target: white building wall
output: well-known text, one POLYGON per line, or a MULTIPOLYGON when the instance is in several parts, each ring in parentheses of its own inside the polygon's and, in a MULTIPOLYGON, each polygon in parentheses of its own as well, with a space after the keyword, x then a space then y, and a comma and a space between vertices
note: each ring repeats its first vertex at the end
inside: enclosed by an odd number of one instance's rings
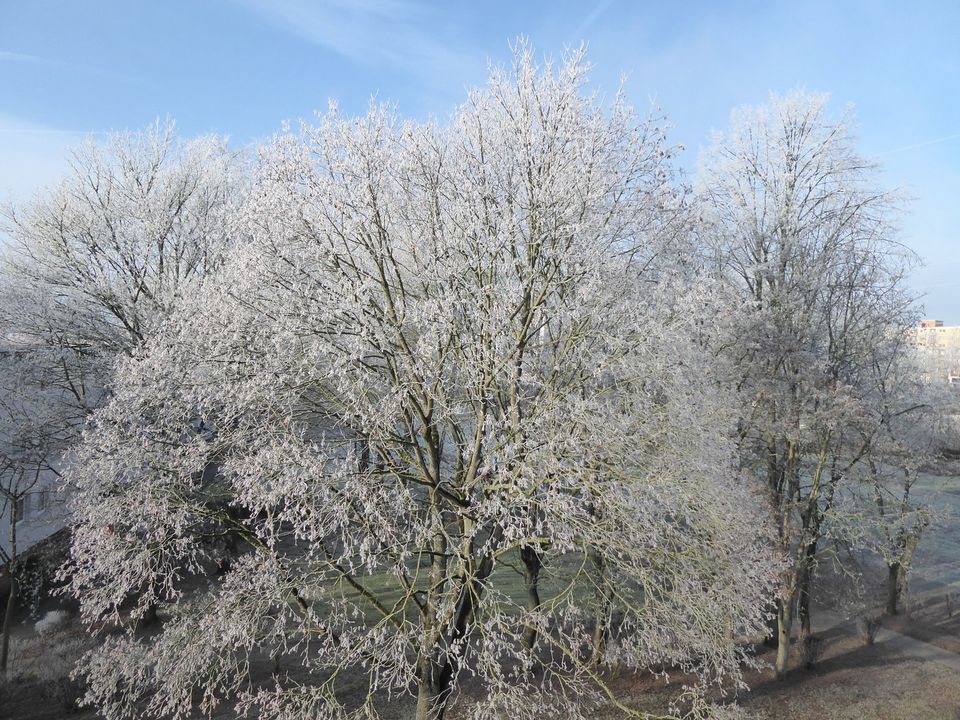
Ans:
MULTIPOLYGON (((68 521, 68 514, 66 508, 66 499, 63 493, 57 490, 58 479, 53 472, 40 478, 35 486, 24 496, 16 527, 17 543, 17 553, 21 554, 32 546, 66 526, 68 521)), ((0 547, 6 555, 10 550, 10 533, 11 503, 4 498, 0 498, 0 547)))

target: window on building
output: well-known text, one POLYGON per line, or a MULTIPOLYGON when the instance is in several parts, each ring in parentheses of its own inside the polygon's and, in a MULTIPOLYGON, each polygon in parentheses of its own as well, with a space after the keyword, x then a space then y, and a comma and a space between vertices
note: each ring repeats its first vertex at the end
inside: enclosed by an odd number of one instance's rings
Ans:
POLYGON ((26 496, 20 496, 15 502, 15 509, 16 515, 18 522, 24 520, 26 516, 26 496))
POLYGON ((34 508, 35 512, 40 512, 44 510, 47 506, 48 502, 48 491, 41 491, 35 494, 34 504, 34 508))

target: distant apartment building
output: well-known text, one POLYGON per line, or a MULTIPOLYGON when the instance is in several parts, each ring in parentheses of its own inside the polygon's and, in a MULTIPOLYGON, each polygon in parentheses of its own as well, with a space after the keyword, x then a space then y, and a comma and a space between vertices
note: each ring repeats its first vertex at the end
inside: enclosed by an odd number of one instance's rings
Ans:
POLYGON ((920 353, 921 360, 931 376, 942 379, 953 385, 960 385, 960 326, 945 326, 942 320, 928 319, 920 320, 919 325, 916 329, 916 345, 920 353))
POLYGON ((57 477, 47 471, 27 492, 13 496, 0 489, 0 557, 4 557, 11 549, 11 523, 14 507, 16 511, 16 536, 17 554, 21 553, 67 525, 68 515, 62 493, 58 489, 57 477))

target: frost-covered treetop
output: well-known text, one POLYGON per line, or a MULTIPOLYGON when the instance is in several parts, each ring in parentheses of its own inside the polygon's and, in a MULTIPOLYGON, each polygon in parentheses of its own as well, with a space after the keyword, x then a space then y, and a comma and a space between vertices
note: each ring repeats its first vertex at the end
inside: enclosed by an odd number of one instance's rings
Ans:
POLYGON ((261 148, 249 197, 231 217, 236 232, 226 263, 189 297, 179 297, 168 323, 118 368, 113 399, 92 421, 70 477, 79 489, 73 557, 65 573, 92 625, 159 610, 164 625, 155 635, 113 635, 81 665, 90 687, 86 698, 109 717, 188 716, 196 702, 207 713, 225 701, 263 718, 376 717, 376 697, 416 694, 418 719, 437 719, 459 701, 471 717, 588 717, 607 689, 598 668, 613 662, 640 669, 674 666, 692 673, 699 687, 736 679, 745 654, 732 643, 737 633, 761 631, 772 572, 759 504, 738 480, 725 393, 704 393, 691 378, 706 364, 697 341, 705 300, 676 262, 685 213, 674 183, 664 131, 656 117, 639 118, 620 96, 607 106, 586 91, 582 54, 540 68, 522 47, 511 69, 493 71, 486 88, 473 92, 448 124, 406 122, 382 106, 357 119, 332 111, 261 148), (202 592, 184 589, 218 564, 222 574, 202 592), (367 689, 360 697, 343 694, 359 677, 367 689), (468 681, 483 690, 479 697, 463 693, 468 681))

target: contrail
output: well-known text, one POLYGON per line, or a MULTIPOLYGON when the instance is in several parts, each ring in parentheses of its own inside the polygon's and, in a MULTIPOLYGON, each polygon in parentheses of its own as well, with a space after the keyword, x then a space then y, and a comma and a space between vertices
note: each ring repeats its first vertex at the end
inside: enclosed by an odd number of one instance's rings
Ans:
POLYGON ((892 154, 928 146, 950 140, 960 138, 960 133, 957 133, 931 140, 909 145, 889 150, 876 154, 876 157, 879 157, 892 154))
POLYGON ((574 43, 578 43, 584 40, 583 35, 609 7, 613 4, 614 0, 601 0, 583 20, 573 32, 574 43))

